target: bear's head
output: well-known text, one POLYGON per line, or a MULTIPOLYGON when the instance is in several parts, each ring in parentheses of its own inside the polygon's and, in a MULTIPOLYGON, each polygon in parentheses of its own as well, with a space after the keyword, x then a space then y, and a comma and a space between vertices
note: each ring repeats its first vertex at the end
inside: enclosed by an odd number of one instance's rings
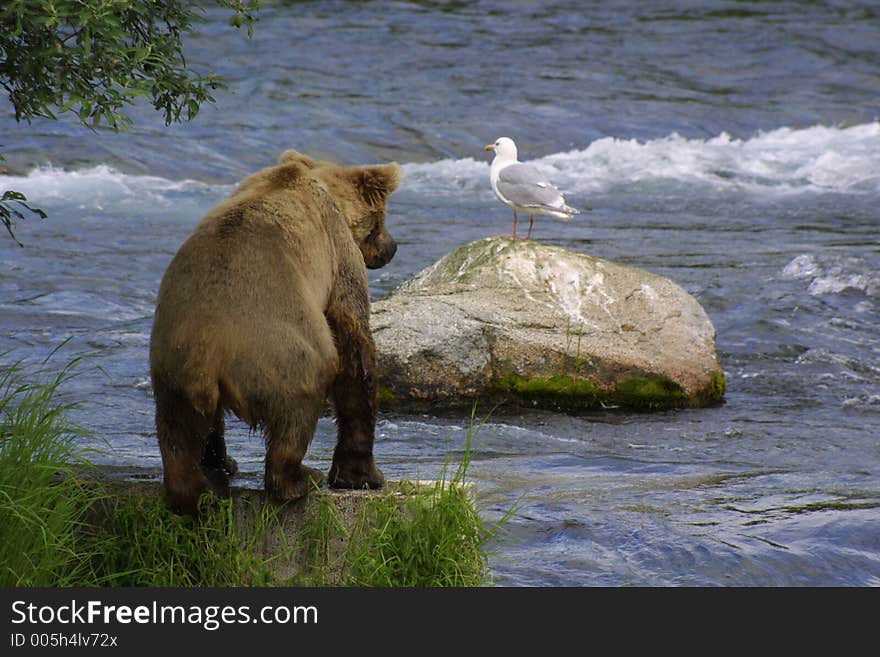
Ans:
POLYGON ((280 165, 297 163, 310 169, 313 175, 321 181, 333 196, 348 224, 354 239, 361 250, 366 267, 373 269, 382 267, 390 261, 396 252, 397 244, 386 229, 385 222, 387 197, 398 187, 401 177, 401 168, 395 163, 374 166, 342 167, 329 162, 317 161, 292 149, 281 154, 280 165))
POLYGON ((343 195, 340 202, 353 236, 363 255, 367 268, 379 268, 388 263, 396 252, 397 244, 388 232, 385 225, 387 197, 398 187, 400 179, 400 167, 395 163, 386 165, 343 169, 342 174, 354 190, 353 196, 343 195))

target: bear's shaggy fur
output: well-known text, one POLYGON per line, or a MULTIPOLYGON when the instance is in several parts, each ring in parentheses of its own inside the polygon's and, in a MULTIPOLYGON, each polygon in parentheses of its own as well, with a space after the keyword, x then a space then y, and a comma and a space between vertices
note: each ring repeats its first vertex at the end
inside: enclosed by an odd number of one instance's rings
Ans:
POLYGON ((335 408, 338 430, 337 443, 328 477, 331 486, 345 488, 381 487, 384 477, 372 458, 376 412, 376 353, 369 327, 369 293, 365 267, 382 267, 393 257, 397 245, 385 229, 386 199, 400 181, 399 165, 348 168, 314 160, 291 149, 281 156, 279 164, 247 177, 230 197, 205 215, 170 263, 159 290, 150 346, 150 367, 156 407, 156 426, 163 463, 165 492, 170 506, 179 512, 195 514, 201 493, 228 494, 229 480, 238 467, 226 453, 223 418, 228 410, 262 433, 266 442, 265 487, 274 500, 298 499, 324 475, 301 464, 329 395, 335 408))

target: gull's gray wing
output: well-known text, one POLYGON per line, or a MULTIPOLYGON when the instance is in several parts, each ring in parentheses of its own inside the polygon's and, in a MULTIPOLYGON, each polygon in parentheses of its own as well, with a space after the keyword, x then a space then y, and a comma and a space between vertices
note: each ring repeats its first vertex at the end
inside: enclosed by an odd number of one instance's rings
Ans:
POLYGON ((511 202, 518 206, 525 207, 543 207, 557 209, 564 203, 562 195, 546 178, 536 167, 527 164, 517 163, 503 168, 499 173, 497 186, 500 193, 511 202))

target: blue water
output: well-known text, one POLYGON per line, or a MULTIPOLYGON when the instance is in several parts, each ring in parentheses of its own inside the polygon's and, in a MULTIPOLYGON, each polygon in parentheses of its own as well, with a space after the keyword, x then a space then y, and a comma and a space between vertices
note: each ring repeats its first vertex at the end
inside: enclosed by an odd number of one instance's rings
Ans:
MULTIPOLYGON (((517 507, 493 544, 492 577, 503 586, 589 585, 880 585, 880 12, 874 3, 734 2, 668 3, 552 2, 269 2, 251 40, 227 27, 223 13, 211 12, 199 35, 186 41, 188 62, 198 70, 223 74, 230 84, 192 123, 167 128, 149 106, 133 107, 135 127, 128 135, 95 134, 68 120, 16 124, 3 104, 0 137, 10 173, 0 187, 21 190, 50 217, 17 225, 24 249, 0 240, 0 366, 19 359, 37 364, 68 339, 48 365, 59 367, 77 354, 88 353, 68 391, 85 405, 74 417, 108 443, 98 461, 158 467, 147 363, 149 332, 158 284, 168 262, 200 216, 252 170, 272 164, 285 147, 352 165, 398 160, 406 178, 389 205, 389 227, 401 245, 390 266, 369 273, 373 297, 380 298, 461 243, 510 231, 510 214, 489 191, 487 143, 504 134, 517 140, 521 157, 545 169, 575 207, 592 208, 567 224, 539 217, 535 239, 650 270, 680 283, 704 305, 717 330, 719 359, 729 379, 724 407, 646 415, 606 411, 578 417, 533 411, 499 413, 481 407, 470 478, 477 483, 483 515, 491 522, 517 507)), ((389 478, 433 478, 462 451, 470 418, 385 413, 378 424, 377 456, 389 478)), ((259 484, 263 446, 240 425, 233 423, 229 439, 246 483, 259 484)), ((306 459, 317 467, 329 468, 335 426, 324 418, 306 459)))

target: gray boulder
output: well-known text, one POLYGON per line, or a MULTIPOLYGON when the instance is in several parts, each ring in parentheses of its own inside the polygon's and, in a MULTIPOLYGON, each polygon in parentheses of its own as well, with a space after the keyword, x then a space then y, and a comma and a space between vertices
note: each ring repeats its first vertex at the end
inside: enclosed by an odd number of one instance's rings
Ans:
POLYGON ((372 306, 371 325, 378 353, 381 382, 378 399, 383 408, 432 409, 469 407, 476 401, 571 411, 613 406, 648 410, 721 404, 726 381, 716 358, 715 329, 699 302, 668 279, 639 269, 531 241, 515 241, 509 238, 487 238, 459 247, 372 306))

